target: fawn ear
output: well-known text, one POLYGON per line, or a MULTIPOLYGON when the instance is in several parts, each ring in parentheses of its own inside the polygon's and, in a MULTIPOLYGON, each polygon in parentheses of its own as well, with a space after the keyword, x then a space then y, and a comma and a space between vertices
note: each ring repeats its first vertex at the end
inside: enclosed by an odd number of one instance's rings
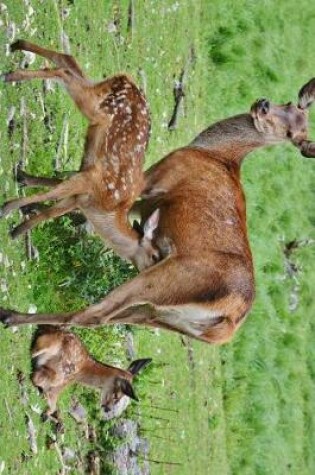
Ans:
POLYGON ((315 100, 315 78, 313 78, 301 88, 298 94, 298 105, 301 109, 305 109, 309 107, 315 100))
POLYGON ((141 369, 145 367, 152 362, 152 359, 150 358, 146 358, 148 359, 141 359, 133 361, 128 368, 128 371, 134 375, 138 374, 141 369))
POLYGON ((128 380, 120 378, 118 379, 120 380, 119 382, 121 391, 126 395, 132 399, 133 399, 136 401, 138 401, 139 400, 135 393, 133 388, 131 384, 128 380))
POLYGON ((149 217, 146 221, 143 228, 144 238, 147 238, 148 240, 152 240, 154 231, 157 227, 159 222, 160 210, 156 209, 149 217))

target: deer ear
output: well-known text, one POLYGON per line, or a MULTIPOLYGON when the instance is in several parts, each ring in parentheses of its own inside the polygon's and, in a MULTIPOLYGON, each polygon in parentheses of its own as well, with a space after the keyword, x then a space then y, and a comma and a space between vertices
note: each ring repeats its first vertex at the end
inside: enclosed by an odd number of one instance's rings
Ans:
POLYGON ((147 358, 145 359, 141 359, 133 361, 128 368, 128 371, 134 375, 138 374, 141 369, 145 367, 152 362, 152 360, 151 358, 147 358))
POLYGON ((137 397, 131 384, 128 380, 120 378, 120 388, 123 393, 132 399, 136 401, 139 401, 138 397, 137 397))
POLYGON ((154 231, 157 227, 159 222, 160 210, 156 209, 149 217, 145 223, 143 230, 145 239, 146 237, 148 240, 152 240, 154 231))

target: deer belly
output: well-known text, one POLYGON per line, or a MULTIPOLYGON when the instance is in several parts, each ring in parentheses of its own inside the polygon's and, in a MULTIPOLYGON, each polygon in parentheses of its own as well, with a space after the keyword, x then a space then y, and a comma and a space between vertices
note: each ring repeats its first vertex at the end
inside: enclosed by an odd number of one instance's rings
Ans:
POLYGON ((222 316, 222 311, 217 309, 213 310, 197 306, 187 305, 187 306, 163 308, 163 309, 159 317, 159 319, 163 325, 163 321, 167 326, 186 334, 197 337, 202 335, 211 324, 211 321, 216 319, 222 316))

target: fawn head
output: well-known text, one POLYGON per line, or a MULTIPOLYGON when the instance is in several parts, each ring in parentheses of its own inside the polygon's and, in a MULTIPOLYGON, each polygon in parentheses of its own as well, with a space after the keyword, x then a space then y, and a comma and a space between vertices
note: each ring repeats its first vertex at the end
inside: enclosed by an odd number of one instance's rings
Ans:
POLYGON ((119 373, 115 374, 111 377, 107 379, 105 384, 102 389, 101 402, 101 406, 105 413, 112 411, 122 398, 125 395, 134 400, 138 401, 138 397, 136 395, 132 386, 132 382, 133 378, 140 370, 148 365, 152 361, 149 357, 149 359, 144 359, 136 360, 132 362, 127 371, 120 370, 119 373))
POLYGON ((154 230, 158 227, 159 219, 159 208, 151 214, 145 223, 143 228, 136 222, 134 222, 134 227, 140 236, 139 241, 139 245, 135 254, 132 259, 133 264, 141 271, 148 267, 149 267, 158 262, 161 258, 159 249, 153 245, 154 230))
POLYGON ((270 143, 284 140, 288 140, 298 147, 303 141, 307 140, 308 132, 308 108, 315 99, 315 77, 300 89, 298 96, 298 104, 296 105, 291 102, 283 105, 276 105, 265 99, 259 99, 251 106, 251 115, 254 121, 255 128, 266 136, 270 143))

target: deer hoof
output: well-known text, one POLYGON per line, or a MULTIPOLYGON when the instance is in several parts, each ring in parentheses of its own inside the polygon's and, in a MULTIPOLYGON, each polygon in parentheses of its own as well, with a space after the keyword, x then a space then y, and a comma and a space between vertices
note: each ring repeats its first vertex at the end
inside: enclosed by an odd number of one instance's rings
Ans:
POLYGON ((8 327, 14 324, 14 323, 12 320, 13 314, 11 310, 5 309, 0 308, 0 322, 6 327, 8 327))

